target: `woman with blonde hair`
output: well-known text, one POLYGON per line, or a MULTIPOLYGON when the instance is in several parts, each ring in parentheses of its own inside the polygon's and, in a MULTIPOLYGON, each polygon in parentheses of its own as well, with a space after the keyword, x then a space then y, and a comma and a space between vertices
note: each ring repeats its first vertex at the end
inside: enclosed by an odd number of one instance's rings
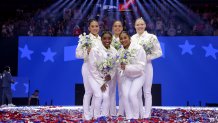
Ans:
POLYGON ((132 42, 133 42, 140 45, 144 48, 147 57, 145 59, 147 65, 145 67, 145 82, 143 86, 143 90, 145 98, 145 114, 144 114, 142 109, 143 109, 142 99, 141 97, 142 93, 139 93, 140 103, 141 106, 140 109, 141 118, 147 118, 151 116, 152 100, 151 90, 152 86, 153 75, 153 71, 152 60, 153 60, 162 56, 162 52, 159 41, 158 40, 156 36, 147 32, 145 29, 146 28, 146 24, 142 17, 135 20, 135 28, 137 33, 132 36, 131 38, 132 42))

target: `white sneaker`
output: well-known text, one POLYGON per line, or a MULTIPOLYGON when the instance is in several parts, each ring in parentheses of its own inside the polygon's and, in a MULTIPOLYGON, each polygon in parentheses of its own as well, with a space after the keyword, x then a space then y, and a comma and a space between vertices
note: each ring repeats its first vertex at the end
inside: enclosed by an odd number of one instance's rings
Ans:
POLYGON ((5 104, 1 105, 1 108, 8 107, 6 106, 8 105, 5 104))
POLYGON ((86 120, 91 120, 92 119, 91 116, 87 115, 84 115, 83 113, 83 119, 86 120))
POLYGON ((11 103, 12 104, 8 104, 8 107, 15 107, 15 105, 11 103))

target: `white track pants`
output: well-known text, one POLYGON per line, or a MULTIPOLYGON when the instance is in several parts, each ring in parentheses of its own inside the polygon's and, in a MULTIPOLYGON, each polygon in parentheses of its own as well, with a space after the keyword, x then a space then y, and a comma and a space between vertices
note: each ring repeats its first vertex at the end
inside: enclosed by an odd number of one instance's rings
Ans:
POLYGON ((117 74, 114 75, 116 76, 112 79, 113 80, 109 82, 110 92, 109 91, 110 103, 110 107, 109 111, 111 116, 116 116, 116 88, 117 74))
POLYGON ((101 85, 94 81, 95 80, 91 77, 89 77, 90 83, 90 85, 93 91, 94 99, 94 118, 96 119, 101 116, 109 116, 109 114, 110 100, 109 95, 109 84, 107 87, 105 92, 102 92, 100 88, 101 88, 101 85), (102 112, 101 110, 102 107, 102 112))
POLYGON ((122 90, 122 96, 124 107, 125 112, 126 114, 126 118, 129 119, 138 119, 139 117, 139 108, 140 108, 139 106, 138 93, 141 89, 144 83, 145 75, 144 77, 144 73, 143 75, 137 78, 131 79, 133 78, 128 78, 126 77, 122 78, 121 84, 122 90))
MULTIPOLYGON (((142 118, 149 118, 151 116, 152 102, 152 97, 151 92, 153 77, 153 67, 151 61, 148 61, 146 66, 145 69, 145 82, 143 86, 143 91, 145 99, 145 107, 144 109, 146 110, 140 110, 141 119, 142 118)), ((138 98, 142 101, 139 101, 140 109, 143 109, 142 94, 143 93, 139 93, 138 98)))
POLYGON ((86 120, 90 120, 93 116, 93 103, 94 99, 92 97, 93 96, 93 92, 91 86, 90 86, 88 77, 89 75, 88 65, 87 63, 83 63, 82 67, 82 71, 83 81, 85 92, 83 99, 83 103, 84 117, 86 120), (91 110, 90 107, 90 103, 91 97, 92 99, 92 101, 91 105, 92 103, 91 110))
POLYGON ((118 87, 119 101, 119 109, 117 115, 120 116, 118 115, 124 116, 124 108, 122 98, 122 83, 120 77, 119 73, 120 75, 120 73, 117 72, 117 75, 118 87))

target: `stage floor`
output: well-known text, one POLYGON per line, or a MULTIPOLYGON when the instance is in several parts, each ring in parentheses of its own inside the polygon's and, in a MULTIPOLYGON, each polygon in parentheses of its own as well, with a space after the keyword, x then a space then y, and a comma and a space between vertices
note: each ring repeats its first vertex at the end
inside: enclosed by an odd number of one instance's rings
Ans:
POLYGON ((111 123, 123 123, 130 122, 135 123, 139 122, 150 123, 185 123, 183 122, 192 123, 217 123, 218 121, 218 108, 212 107, 165 107, 161 106, 156 107, 152 107, 152 114, 151 118, 147 119, 142 119, 127 121, 126 122, 125 117, 118 116, 108 117, 102 117, 96 120, 86 121, 82 120, 82 113, 83 111, 81 106, 26 106, 22 107, 8 107, 0 108, 0 122, 5 122, 12 123, 16 122, 23 123, 33 123, 37 122, 37 123, 41 122, 50 123, 82 123, 84 122, 88 123, 97 122, 106 123, 104 122, 111 123))

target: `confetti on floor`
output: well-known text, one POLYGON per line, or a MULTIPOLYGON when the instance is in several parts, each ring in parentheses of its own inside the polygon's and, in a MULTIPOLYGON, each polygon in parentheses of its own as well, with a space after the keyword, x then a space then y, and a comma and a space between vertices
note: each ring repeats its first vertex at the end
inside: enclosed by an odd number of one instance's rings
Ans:
POLYGON ((218 122, 218 108, 195 107, 153 107, 152 111, 152 115, 151 118, 147 119, 136 119, 126 120, 125 117, 118 116, 108 117, 101 117, 97 119, 88 121, 84 121, 82 117, 82 113, 83 113, 82 107, 72 106, 36 106, 38 107, 31 106, 32 107, 28 106, 24 107, 8 107, 0 108, 0 122, 9 123, 19 122, 20 123, 43 123, 41 122, 48 123, 98 123, 96 122, 105 123, 125 123, 129 122, 134 123, 175 123, 185 123, 183 122, 190 123, 207 123, 211 122, 214 123, 218 122))

